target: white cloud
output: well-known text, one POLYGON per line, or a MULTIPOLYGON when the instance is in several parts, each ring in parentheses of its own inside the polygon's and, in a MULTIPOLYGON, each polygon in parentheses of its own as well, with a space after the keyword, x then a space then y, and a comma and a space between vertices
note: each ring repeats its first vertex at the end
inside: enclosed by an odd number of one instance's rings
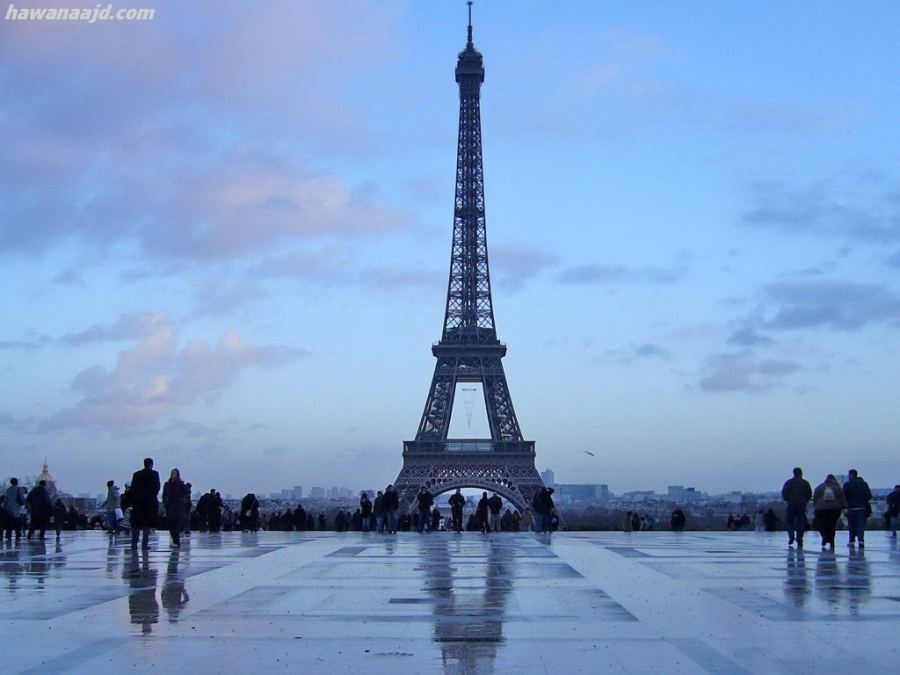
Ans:
MULTIPOLYGON (((232 384, 245 369, 274 366, 308 354, 305 350, 284 346, 253 346, 246 343, 236 331, 227 331, 214 347, 204 340, 191 340, 181 347, 177 327, 164 315, 153 312, 154 321, 141 324, 145 330, 139 335, 137 344, 119 353, 116 366, 110 370, 98 365, 82 370, 73 380, 70 389, 80 397, 74 406, 57 412, 41 424, 43 430, 78 428, 112 430, 149 425, 159 420, 176 414, 178 410, 202 397, 214 396, 232 384)), ((114 327, 134 323, 127 317, 109 328, 95 327, 89 331, 99 336, 119 334, 114 327)))

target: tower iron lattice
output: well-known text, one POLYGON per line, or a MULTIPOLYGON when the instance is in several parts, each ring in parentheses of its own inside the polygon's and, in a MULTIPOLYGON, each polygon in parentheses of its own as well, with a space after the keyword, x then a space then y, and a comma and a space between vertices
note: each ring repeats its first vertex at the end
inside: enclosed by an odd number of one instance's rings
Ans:
POLYGON ((535 442, 524 440, 514 409, 501 359, 506 355, 507 347, 497 339, 491 293, 486 232, 480 104, 480 89, 484 79, 483 56, 474 47, 472 36, 471 5, 469 1, 468 39, 465 49, 459 53, 455 74, 459 89, 459 123, 453 233, 448 290, 442 337, 431 349, 437 361, 427 400, 415 440, 404 442, 402 470, 394 484, 403 500, 410 504, 421 485, 427 485, 435 495, 459 487, 473 487, 497 492, 521 510, 530 506, 534 493, 544 485, 535 467, 535 442), (457 383, 478 383, 482 385, 491 439, 448 440, 448 434, 457 383))

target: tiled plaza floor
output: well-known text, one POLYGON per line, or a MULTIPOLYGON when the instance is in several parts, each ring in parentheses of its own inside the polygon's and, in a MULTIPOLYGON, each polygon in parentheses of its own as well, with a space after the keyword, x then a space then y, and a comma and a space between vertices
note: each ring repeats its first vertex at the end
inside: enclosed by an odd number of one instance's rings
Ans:
POLYGON ((381 535, 319 533, 193 534, 182 550, 170 550, 168 534, 158 533, 149 552, 131 552, 123 539, 110 545, 101 532, 64 533, 61 543, 25 543, 0 547, 2 651, 4 675, 204 674, 215 673, 316 675, 333 673, 386 674, 543 674, 833 675, 893 673, 900 669, 900 551, 884 532, 869 532, 865 552, 840 546, 836 554, 820 552, 811 533, 802 552, 787 548, 785 534, 727 533, 561 533, 552 535, 449 533, 381 535))

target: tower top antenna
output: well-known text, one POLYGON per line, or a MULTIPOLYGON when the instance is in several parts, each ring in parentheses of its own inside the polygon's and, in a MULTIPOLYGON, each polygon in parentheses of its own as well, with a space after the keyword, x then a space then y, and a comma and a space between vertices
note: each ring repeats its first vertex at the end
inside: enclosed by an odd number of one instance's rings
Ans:
POLYGON ((467 46, 473 45, 472 26, 472 7, 473 3, 472 0, 467 1, 468 7, 468 35, 467 46))

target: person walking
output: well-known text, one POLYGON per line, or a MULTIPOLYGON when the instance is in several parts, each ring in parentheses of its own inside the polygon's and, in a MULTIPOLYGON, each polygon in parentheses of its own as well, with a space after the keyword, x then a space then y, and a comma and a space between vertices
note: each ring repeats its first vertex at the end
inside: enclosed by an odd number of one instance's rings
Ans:
POLYGON ((811 501, 813 494, 811 486, 803 477, 803 473, 801 467, 794 467, 793 476, 784 483, 782 490, 782 499, 787 503, 786 514, 786 526, 789 537, 789 547, 796 541, 798 548, 803 548, 803 537, 805 530, 807 504, 811 501))
POLYGON ((20 540, 23 527, 23 519, 22 508, 26 503, 22 488, 18 484, 18 479, 14 477, 9 480, 10 484, 5 493, 4 506, 6 521, 5 538, 10 541, 14 531, 16 541, 20 540))
POLYGON ((836 525, 842 510, 848 506, 841 486, 833 474, 828 474, 825 480, 815 488, 813 498, 814 520, 821 535, 823 551, 828 545, 834 552, 836 525))
POLYGON ((888 495, 886 500, 892 533, 892 538, 897 538, 898 522, 900 519, 900 485, 895 485, 893 491, 888 495))
POLYGON ((154 462, 152 458, 145 458, 143 463, 144 468, 135 472, 132 477, 130 490, 132 507, 131 526, 131 549, 137 549, 138 539, 142 535, 141 547, 145 549, 149 548, 149 537, 150 529, 156 526, 159 508, 158 497, 161 486, 158 472, 153 469, 154 462))
POLYGON ((117 511, 121 511, 121 501, 119 488, 115 484, 114 480, 109 480, 107 483, 108 490, 106 499, 103 504, 103 506, 107 519, 108 533, 111 537, 117 535, 119 531, 117 511))
POLYGON ((187 486, 182 480, 178 468, 173 468, 170 473, 170 477, 163 486, 162 499, 165 515, 171 538, 173 548, 180 548, 180 535, 185 525, 185 505, 189 492, 187 486))
POLYGON ((843 486, 843 490, 847 505, 847 513, 849 536, 848 546, 853 546, 856 540, 860 548, 864 547, 865 524, 871 512, 871 505, 872 493, 867 483, 859 476, 856 469, 850 469, 848 473, 848 479, 843 486))
POLYGON ((457 488, 455 493, 449 498, 448 502, 451 508, 451 513, 452 527, 455 532, 461 533, 463 528, 463 512, 465 504, 465 498, 461 493, 461 488, 457 488))
POLYGON ((26 502, 30 517, 27 539, 31 539, 36 529, 39 531, 39 538, 43 541, 45 537, 45 532, 48 527, 53 508, 52 500, 46 487, 46 480, 40 480, 38 485, 33 488, 27 496, 26 502))

